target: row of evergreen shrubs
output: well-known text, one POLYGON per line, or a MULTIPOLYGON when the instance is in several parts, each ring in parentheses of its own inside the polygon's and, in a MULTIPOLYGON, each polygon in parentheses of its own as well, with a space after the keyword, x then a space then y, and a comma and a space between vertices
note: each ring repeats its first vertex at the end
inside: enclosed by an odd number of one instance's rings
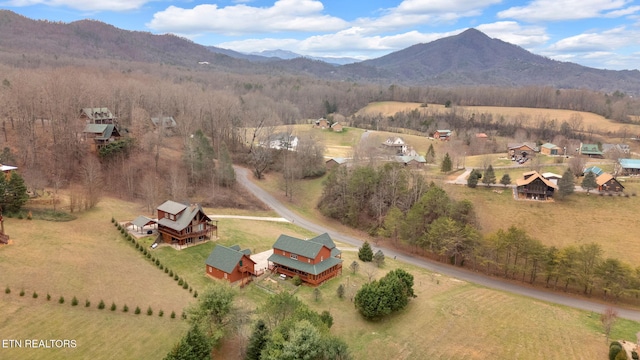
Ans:
POLYGON ((179 286, 193 294, 194 297, 198 298, 198 292, 193 289, 183 278, 179 277, 177 273, 175 273, 167 267, 162 264, 158 258, 153 257, 144 245, 139 243, 134 237, 127 233, 127 229, 122 226, 112 217, 111 221, 116 227, 124 237, 125 239, 135 245, 135 249, 139 251, 158 268, 163 271, 171 277, 177 282, 179 286))
MULTIPOLYGON (((105 302, 101 299, 97 306, 98 309, 102 310, 106 308, 105 302)), ((71 301, 71 306, 79 306, 79 300, 74 296, 71 301)), ((66 300, 63 295, 58 298, 58 304, 64 304, 66 300)), ((149 316, 153 315, 153 310, 150 305, 147 309, 146 314, 149 316)), ((111 311, 115 311, 118 309, 114 301, 109 308, 111 311)), ((137 305, 133 313, 137 315, 141 313, 141 310, 137 305)), ((125 304, 122 308, 122 312, 129 312, 129 307, 125 304)), ((36 299, 40 296, 38 294, 35 290, 32 294, 32 298, 36 299)), ((91 302, 87 299, 85 302, 85 307, 87 308, 91 306, 91 302)), ((5 289, 5 294, 11 294, 11 289, 7 286, 5 289)), ((159 310, 158 314, 159 318, 164 316, 164 310, 159 310)), ((50 301, 52 297, 48 292, 45 300, 50 301)), ((172 319, 176 317, 175 311, 172 311, 170 315, 172 319)), ((25 291, 26 290, 22 289, 19 294, 21 296, 25 296, 25 291)), ((184 312, 181 317, 186 318, 184 312)))

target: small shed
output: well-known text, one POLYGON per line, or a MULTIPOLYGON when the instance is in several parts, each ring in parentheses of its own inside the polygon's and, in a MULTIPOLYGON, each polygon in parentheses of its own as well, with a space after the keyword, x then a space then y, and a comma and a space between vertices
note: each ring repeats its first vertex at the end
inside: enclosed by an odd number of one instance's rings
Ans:
POLYGON ((452 134, 452 131, 448 129, 444 129, 440 130, 436 130, 433 135, 434 138, 437 139, 444 141, 449 140, 452 134))
POLYGON ((332 131, 337 132, 342 132, 343 130, 343 125, 337 122, 336 122, 331 125, 331 127, 332 131))
POLYGON ((546 143, 540 146, 540 153, 543 154, 552 156, 556 156, 561 154, 562 150, 560 147, 551 143, 546 143))
POLYGON ((344 158, 338 157, 334 158, 333 158, 326 160, 325 164, 326 164, 327 169, 332 169, 336 167, 340 166, 346 163, 348 161, 344 158))

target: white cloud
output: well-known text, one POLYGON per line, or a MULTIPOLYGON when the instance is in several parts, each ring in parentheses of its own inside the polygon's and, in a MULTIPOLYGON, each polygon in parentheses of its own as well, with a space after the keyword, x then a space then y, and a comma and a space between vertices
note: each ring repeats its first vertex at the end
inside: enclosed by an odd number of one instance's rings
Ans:
POLYGON ((221 7, 214 4, 206 4, 198 5, 191 9, 187 9, 171 6, 163 11, 155 13, 151 22, 147 24, 149 28, 160 31, 187 33, 192 32, 209 32, 232 35, 256 33, 269 33, 295 31, 300 32, 323 32, 341 30, 349 25, 342 19, 323 14, 323 4, 316 0, 277 0, 272 7, 254 7, 243 4, 221 7))
POLYGON ((565 38, 549 46, 548 50, 556 52, 589 52, 610 51, 619 49, 624 47, 637 45, 637 39, 640 38, 640 31, 634 30, 627 30, 626 27, 618 27, 599 33, 585 33, 565 38))
POLYGON ((377 33, 401 29, 406 29, 413 26, 433 25, 442 24, 452 24, 462 18, 478 16, 482 14, 482 10, 488 6, 501 2, 501 0, 404 0, 397 7, 393 8, 385 9, 380 17, 376 18, 362 18, 358 19, 354 22, 354 26, 358 26, 364 29, 369 33, 377 33))
POLYGON ((68 0, 10 0, 2 3, 3 6, 21 7, 37 5, 42 5, 56 7, 67 7, 73 9, 84 11, 127 11, 139 9, 151 0, 68 0))
POLYGON ((333 34, 317 35, 300 40, 292 39, 253 39, 220 43, 215 46, 231 49, 242 52, 248 52, 277 49, 283 49, 310 56, 333 56, 337 57, 346 56, 356 57, 362 59, 376 57, 420 43, 426 43, 444 37, 454 35, 460 32, 424 34, 417 31, 413 31, 387 36, 367 36, 363 28, 353 27, 333 34))
POLYGON ((503 21, 489 24, 483 24, 476 27, 479 30, 491 37, 526 48, 531 48, 545 44, 550 38, 547 34, 545 28, 540 26, 523 26, 516 22, 510 21, 503 21))
POLYGON ((498 13, 498 18, 511 18, 526 21, 549 21, 572 20, 603 17, 616 11, 624 11, 624 7, 631 1, 625 0, 535 0, 526 6, 513 7, 498 13))

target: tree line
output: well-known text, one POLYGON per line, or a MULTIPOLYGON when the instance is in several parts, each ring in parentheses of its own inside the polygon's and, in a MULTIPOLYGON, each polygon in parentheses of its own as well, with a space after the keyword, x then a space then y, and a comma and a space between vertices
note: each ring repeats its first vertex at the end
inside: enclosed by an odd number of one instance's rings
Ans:
POLYGON ((321 212, 350 226, 368 230, 370 234, 391 239, 394 244, 410 246, 413 250, 440 261, 481 271, 488 275, 497 276, 565 291, 576 289, 587 295, 592 295, 595 290, 610 300, 620 300, 625 294, 634 299, 640 296, 640 267, 635 268, 615 258, 604 258, 601 246, 594 243, 568 246, 563 248, 545 245, 519 228, 514 227, 483 235, 478 227, 473 204, 467 200, 453 200, 443 189, 432 183, 427 185, 424 180, 418 180, 421 175, 410 175, 409 171, 394 164, 386 164, 380 167, 362 166, 349 169, 337 168, 328 175, 318 206, 321 212))

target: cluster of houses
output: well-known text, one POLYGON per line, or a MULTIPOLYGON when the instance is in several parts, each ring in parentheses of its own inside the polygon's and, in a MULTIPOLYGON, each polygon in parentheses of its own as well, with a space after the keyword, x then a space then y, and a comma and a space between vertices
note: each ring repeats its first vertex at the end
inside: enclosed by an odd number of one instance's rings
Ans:
MULTIPOLYGON (((82 133, 82 139, 89 143, 91 152, 96 152, 107 145, 120 139, 122 135, 118 120, 108 108, 104 107, 98 108, 83 108, 80 110, 79 119, 85 122, 85 127, 82 133)), ((153 117, 151 120, 152 124, 157 128, 172 130, 177 127, 177 123, 173 117, 153 117)))
MULTIPOLYGON (((558 189, 558 182, 562 175, 549 172, 540 174, 535 171, 524 172, 523 178, 516 180, 515 187, 518 199, 537 200, 545 201, 553 198, 554 194, 558 189)), ((601 192, 620 192, 624 191, 624 186, 611 174, 604 171, 595 165, 584 169, 583 173, 586 174, 592 172, 596 177, 597 190, 601 192)), ((640 160, 636 160, 638 166, 640 169, 640 160)))
MULTIPOLYGON (((252 257, 251 251, 237 246, 228 247, 217 244, 206 260, 205 265, 206 274, 214 278, 224 279, 230 282, 240 281, 243 285, 262 273, 267 269, 284 277, 298 276, 304 282, 315 286, 342 273, 342 265, 341 252, 327 233, 306 240, 282 235, 276 240, 264 266, 258 266, 258 261, 252 257)), ((188 204, 168 200, 157 207, 157 219, 140 216, 127 225, 134 234, 150 235, 157 231, 157 237, 152 247, 154 248, 162 244, 172 246, 177 249, 201 243, 217 237, 218 222, 205 214, 200 205, 188 204)))
MULTIPOLYGON (((328 234, 324 233, 311 239, 305 240, 286 235, 280 235, 269 252, 266 268, 273 273, 279 274, 282 278, 298 276, 305 284, 316 286, 342 273, 342 265, 341 252, 328 234)), ((264 271, 256 260, 252 259, 251 252, 247 249, 243 250, 237 245, 230 247, 217 244, 206 260, 206 274, 214 278, 226 280, 232 282, 241 281, 241 286, 250 281, 253 277, 261 275, 264 271)))

